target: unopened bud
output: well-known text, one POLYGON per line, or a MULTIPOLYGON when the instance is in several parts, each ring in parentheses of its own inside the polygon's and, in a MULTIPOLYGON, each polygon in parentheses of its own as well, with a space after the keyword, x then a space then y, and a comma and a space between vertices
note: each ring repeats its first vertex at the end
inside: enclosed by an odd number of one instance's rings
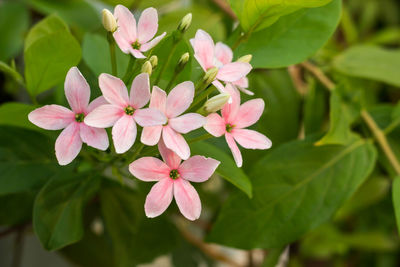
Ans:
POLYGON ((146 61, 143 65, 141 69, 141 73, 148 73, 150 76, 152 73, 152 63, 151 65, 150 61, 146 61))
POLYGON ((178 72, 182 71, 186 64, 188 63, 190 56, 188 52, 187 52, 183 54, 180 58, 176 67, 176 72, 178 72))
POLYGON ((178 30, 183 33, 186 32, 189 27, 190 27, 192 19, 192 15, 193 14, 189 13, 183 17, 178 26, 178 30))
POLYGON ((102 12, 102 22, 105 29, 109 32, 114 32, 117 28, 117 23, 115 18, 112 13, 108 10, 107 9, 103 9, 102 12))
POLYGON ((152 66, 152 69, 155 69, 157 67, 158 63, 158 57, 156 55, 152 55, 154 56, 151 56, 149 60, 152 66))
POLYGON ((243 56, 238 59, 237 62, 250 63, 250 62, 252 59, 252 55, 250 54, 243 56))
POLYGON ((205 74, 203 78, 204 83, 209 84, 215 80, 219 70, 217 67, 212 67, 214 68, 210 68, 205 74))
POLYGON ((204 103, 204 108, 206 112, 211 113, 215 112, 223 108, 223 107, 229 100, 231 96, 227 93, 222 93, 220 94, 215 96, 207 100, 205 104, 204 103))

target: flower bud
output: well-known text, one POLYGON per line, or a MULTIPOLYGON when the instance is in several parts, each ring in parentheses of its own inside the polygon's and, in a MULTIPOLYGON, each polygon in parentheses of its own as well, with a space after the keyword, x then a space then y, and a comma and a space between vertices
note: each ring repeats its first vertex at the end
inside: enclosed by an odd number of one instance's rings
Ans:
POLYGON ((158 63, 158 57, 156 55, 152 55, 154 56, 151 56, 149 60, 152 66, 152 69, 155 69, 157 67, 158 63))
POLYGON ((189 13, 188 14, 184 16, 179 24, 177 29, 181 32, 183 33, 186 32, 189 27, 190 27, 192 19, 192 15, 193 14, 189 13))
POLYGON ((150 61, 146 61, 143 65, 141 69, 141 73, 148 73, 150 76, 152 73, 152 63, 151 65, 150 61))
POLYGON ((210 68, 205 74, 203 78, 204 83, 209 84, 215 80, 219 70, 217 67, 212 67, 214 68, 210 68))
POLYGON ((250 54, 243 56, 238 59, 237 62, 250 63, 250 62, 252 59, 252 55, 250 54))
POLYGON ((115 18, 112 13, 108 10, 107 9, 103 9, 102 12, 102 22, 105 29, 109 32, 114 32, 117 28, 117 23, 115 18))
POLYGON ((207 100, 205 104, 204 105, 204 110, 209 113, 212 113, 217 111, 223 108, 224 105, 228 102, 230 98, 230 94, 226 93, 222 93, 220 94, 215 96, 207 100))
POLYGON ((178 72, 182 71, 186 64, 188 63, 190 56, 188 52, 187 52, 183 54, 180 58, 176 67, 176 72, 178 72))

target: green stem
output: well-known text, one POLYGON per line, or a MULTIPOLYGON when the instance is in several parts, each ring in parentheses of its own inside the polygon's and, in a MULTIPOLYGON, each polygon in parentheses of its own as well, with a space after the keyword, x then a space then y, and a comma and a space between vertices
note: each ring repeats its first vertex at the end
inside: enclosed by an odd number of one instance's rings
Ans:
POLYGON ((112 71, 112 75, 117 76, 117 68, 116 57, 115 46, 115 42, 114 40, 111 32, 108 32, 107 35, 107 39, 109 44, 109 48, 111 61, 112 71))
POLYGON ((399 126, 400 126, 400 119, 397 119, 395 120, 388 126, 383 130, 384 134, 387 135, 389 134, 395 129, 399 126))
POLYGON ((177 72, 175 71, 172 78, 170 80, 167 86, 165 91, 168 93, 170 89, 175 81, 177 77, 180 72, 177 72))
POLYGON ((210 86, 203 92, 202 92, 204 89, 200 91, 199 92, 199 93, 195 98, 192 104, 189 109, 189 112, 192 112, 200 102, 207 98, 209 94, 213 92, 216 89, 214 88, 216 87, 210 86))
POLYGON ((174 43, 168 56, 167 59, 162 66, 154 83, 155 84, 157 85, 158 84, 160 80, 162 75, 167 67, 172 58, 173 54, 174 54, 178 44, 180 40, 179 40, 175 42, 174 43))
POLYGON ((129 164, 135 160, 143 149, 144 147, 144 145, 145 144, 141 143, 139 145, 132 155, 127 161, 127 164, 129 164))
POLYGON ((134 68, 133 68, 135 61, 136 63, 136 58, 131 55, 130 60, 128 64, 128 66, 122 80, 123 80, 125 84, 128 82, 134 71, 134 68))

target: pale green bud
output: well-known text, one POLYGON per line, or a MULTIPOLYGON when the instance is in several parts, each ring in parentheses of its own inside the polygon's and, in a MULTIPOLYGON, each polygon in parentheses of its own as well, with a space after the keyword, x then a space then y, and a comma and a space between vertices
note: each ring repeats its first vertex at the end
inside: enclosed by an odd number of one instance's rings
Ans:
POLYGON ((103 9, 102 12, 102 22, 105 29, 109 32, 114 32, 117 28, 117 23, 115 18, 112 13, 108 10, 107 9, 103 9))
POLYGON ((146 61, 142 66, 141 71, 141 73, 148 73, 149 75, 149 77, 152 73, 152 63, 151 65, 150 61, 146 61))
POLYGON ((158 57, 156 55, 152 55, 154 56, 151 56, 149 60, 151 64, 153 69, 155 69, 157 67, 158 63, 158 57))
POLYGON ((189 60, 190 56, 188 52, 187 52, 183 54, 180 58, 176 67, 176 71, 180 72, 185 66, 189 60))
POLYGON ((250 62, 252 59, 252 55, 250 54, 243 56, 238 59, 237 62, 250 63, 250 62))
POLYGON ((189 27, 190 27, 192 19, 192 15, 193 14, 189 13, 188 14, 184 16, 178 26, 178 30, 183 33, 186 32, 189 27))
POLYGON ((217 111, 223 108, 224 105, 228 102, 230 98, 230 94, 226 93, 222 93, 220 94, 215 96, 207 100, 205 104, 204 105, 204 110, 209 113, 212 113, 217 111))
POLYGON ((205 74, 203 78, 203 81, 207 84, 209 84, 215 80, 219 70, 217 67, 212 67, 214 68, 210 68, 205 74))

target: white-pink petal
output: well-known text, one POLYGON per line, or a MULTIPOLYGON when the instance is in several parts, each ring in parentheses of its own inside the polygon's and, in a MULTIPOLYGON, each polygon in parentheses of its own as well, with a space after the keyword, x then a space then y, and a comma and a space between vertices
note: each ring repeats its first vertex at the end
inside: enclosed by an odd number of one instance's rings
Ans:
POLYGON ((129 166, 129 170, 133 176, 143 181, 158 181, 165 178, 169 180, 170 167, 162 161, 156 158, 152 157, 144 157, 132 162, 129 166))
POLYGON ((67 99, 70 106, 75 113, 82 113, 86 112, 89 103, 90 97, 90 88, 86 80, 81 73, 77 67, 71 67, 67 74, 64 85, 65 93, 67 99))
POLYGON ((226 127, 225 122, 221 117, 220 115, 216 113, 211 113, 213 114, 208 115, 206 119, 206 123, 204 126, 204 128, 207 132, 216 137, 219 137, 226 133, 226 127))
POLYGON ((138 32, 137 34, 139 43, 142 44, 147 42, 154 37, 158 29, 158 17, 157 10, 151 7, 144 10, 141 15, 138 22, 138 32))
POLYGON ((222 63, 222 64, 226 64, 232 62, 233 57, 233 53, 230 47, 223 43, 219 42, 215 44, 215 55, 216 59, 222 63))
POLYGON ((204 117, 202 115, 195 113, 188 113, 178 117, 169 119, 168 124, 171 128, 180 133, 185 134, 196 129, 200 128, 204 125, 206 121, 204 117))
POLYGON ((178 170, 181 177, 187 180, 194 182, 203 182, 209 179, 216 169, 220 163, 220 162, 214 159, 196 155, 192 157, 185 161, 179 166, 178 170))
POLYGON ((168 207, 172 201, 173 195, 174 184, 173 180, 168 178, 169 179, 163 179, 156 183, 151 189, 149 193, 146 198, 145 205, 145 212, 147 217, 152 218, 156 217, 162 214, 168 207))
POLYGON ((80 129, 78 122, 73 122, 64 129, 58 137, 56 141, 55 146, 56 157, 60 165, 66 165, 72 162, 80 152, 82 145, 82 141, 79 133, 80 129))
POLYGON ((89 113, 98 107, 102 105, 109 104, 109 102, 102 96, 100 96, 98 97, 91 102, 90 103, 88 106, 87 111, 89 113))
POLYGON ((220 69, 219 70, 217 75, 217 79, 227 82, 234 82, 244 77, 250 72, 252 68, 250 64, 249 63, 237 62, 234 62, 226 64, 220 69))
POLYGON ((115 123, 112 129, 112 137, 114 145, 116 152, 120 154, 125 152, 129 150, 131 148, 135 141, 137 133, 137 127, 135 122, 132 116, 124 115, 115 123))
POLYGON ((79 123, 80 129, 80 134, 81 140, 89 146, 96 148, 103 151, 107 149, 109 145, 109 141, 107 133, 105 129, 98 128, 92 127, 89 126, 84 123, 79 123))
POLYGON ((165 32, 160 35, 156 37, 152 40, 151 41, 141 45, 140 50, 140 51, 145 52, 149 50, 155 46, 165 37, 166 33, 167 32, 165 32))
POLYGON ((262 114, 265 106, 265 104, 263 100, 259 98, 260 99, 253 99, 246 102, 240 106, 239 110, 235 119, 234 120, 234 125, 238 128, 245 128, 252 125, 258 121, 262 114))
POLYGON ((167 96, 165 91, 156 86, 153 86, 149 108, 155 108, 159 110, 164 113, 165 113, 166 108, 166 104, 167 96))
POLYGON ((154 126, 144 127, 142 131, 141 138, 141 142, 146 145, 150 146, 154 146, 155 145, 159 142, 161 135, 163 127, 162 125, 158 126, 154 126))
POLYGON ((130 104, 133 108, 137 109, 141 108, 147 104, 149 102, 150 98, 150 88, 149 75, 146 73, 141 73, 135 77, 132 83, 130 93, 130 104))
POLYGON ((165 124, 167 121, 167 119, 163 113, 157 109, 151 108, 146 108, 144 109, 140 109, 136 110, 133 116, 135 120, 139 125, 143 127, 150 126, 156 126, 165 124))
POLYGON ((130 46, 129 51, 134 57, 140 59, 145 58, 147 57, 143 55, 142 52, 136 49, 134 49, 131 47, 130 46))
POLYGON ((179 166, 181 162, 181 158, 175 153, 170 149, 167 148, 162 139, 161 139, 159 143, 158 144, 158 148, 161 156, 166 164, 172 169, 177 169, 179 166))
POLYGON ((196 57, 202 67, 206 70, 214 66, 214 43, 210 35, 204 31, 200 29, 196 32, 195 38, 190 40, 191 43, 193 47, 195 54, 196 57))
POLYGON ((110 104, 105 104, 107 105, 102 105, 96 108, 87 115, 84 120, 84 123, 90 126, 100 128, 106 128, 110 127, 114 125, 116 121, 124 115, 124 110, 120 107, 110 104))
POLYGON ((129 101, 128 92, 126 87, 122 80, 109 74, 103 73, 99 76, 99 86, 106 100, 110 103, 121 107, 124 108, 129 105, 129 101))
POLYGON ((117 21, 118 27, 115 33, 114 32, 114 37, 119 35, 132 44, 132 43, 136 41, 137 37, 136 26, 136 21, 133 15, 130 11, 129 9, 122 5, 117 5, 114 11, 114 15, 117 21))
POLYGON ((242 166, 243 161, 241 153, 233 137, 230 133, 226 133, 225 136, 226 141, 231 151, 237 166, 239 167, 243 167, 242 166))
POLYGON ((230 94, 231 96, 231 101, 224 105, 221 112, 223 119, 224 117, 225 122, 232 124, 234 121, 239 110, 240 106, 240 95, 239 91, 230 84, 227 84, 225 88, 225 92, 230 94))
POLYGON ((167 148, 168 148, 175 152, 181 159, 185 160, 189 158, 190 154, 190 150, 189 146, 186 141, 181 134, 174 131, 169 125, 163 127, 163 131, 162 134, 163 140, 167 148))
POLYGON ((198 194, 194 187, 187 181, 183 179, 178 179, 174 181, 174 188, 173 192, 174 194, 175 200, 181 213, 188 219, 193 221, 199 218, 201 213, 201 202, 198 194))
POLYGON ((168 118, 173 118, 181 114, 190 107, 193 100, 194 94, 194 83, 190 81, 186 81, 179 84, 171 90, 167 98, 166 110, 166 114, 168 118))
POLYGON ((231 133, 231 134, 236 141, 243 147, 249 149, 268 149, 272 146, 272 142, 264 135, 258 132, 253 130, 243 129, 233 129, 231 133))
POLYGON ((75 121, 75 114, 70 110, 62 106, 56 105, 48 105, 38 108, 29 113, 28 118, 30 122, 41 128, 48 130, 57 130, 62 129, 66 127, 70 124, 75 121))

